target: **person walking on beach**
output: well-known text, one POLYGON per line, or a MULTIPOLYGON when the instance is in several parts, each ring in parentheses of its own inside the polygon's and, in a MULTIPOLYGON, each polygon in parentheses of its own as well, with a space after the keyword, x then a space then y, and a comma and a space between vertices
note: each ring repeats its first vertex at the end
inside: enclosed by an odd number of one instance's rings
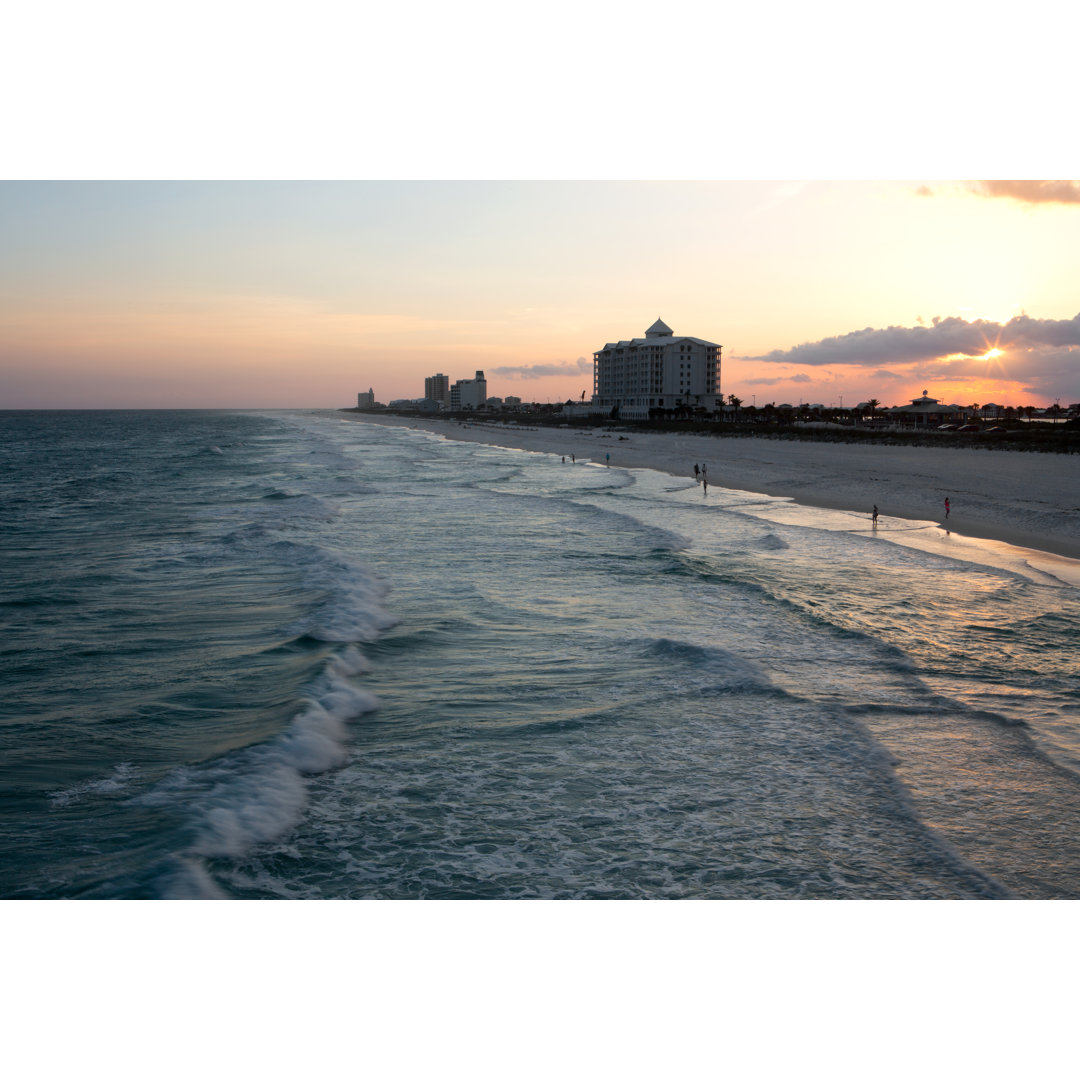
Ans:
POLYGON ((610 467, 610 454, 608 451, 605 455, 605 458, 607 466, 610 467))
POLYGON ((702 476, 703 494, 707 495, 707 489, 708 485, 707 480, 703 474, 702 476))
POLYGON ((694 463, 694 471, 695 479, 698 480, 700 473, 698 463, 694 463))
POLYGON ((875 528, 877 525, 879 513, 877 505, 875 504, 872 511, 872 523, 875 528))
POLYGON ((945 510, 945 515, 948 519, 950 512, 950 501, 948 497, 946 497, 944 502, 945 510))

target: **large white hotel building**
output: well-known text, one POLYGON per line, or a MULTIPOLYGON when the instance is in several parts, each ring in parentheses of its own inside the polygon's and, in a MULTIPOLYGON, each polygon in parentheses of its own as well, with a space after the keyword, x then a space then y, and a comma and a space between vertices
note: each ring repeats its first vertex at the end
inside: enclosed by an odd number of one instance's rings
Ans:
POLYGON ((594 353, 594 383, 592 404, 608 411, 617 406, 619 417, 626 419, 648 419, 650 409, 703 408, 712 411, 722 399, 719 390, 722 346, 696 337, 678 336, 659 318, 645 333, 645 337, 605 344, 602 350, 594 353))

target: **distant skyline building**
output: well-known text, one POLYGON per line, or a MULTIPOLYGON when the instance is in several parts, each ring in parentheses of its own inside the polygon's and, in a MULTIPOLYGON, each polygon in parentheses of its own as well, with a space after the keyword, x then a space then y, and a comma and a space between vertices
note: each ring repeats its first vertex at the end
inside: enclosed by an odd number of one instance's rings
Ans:
POLYGON ((375 399, 373 388, 369 388, 369 392, 359 392, 357 396, 358 398, 357 405, 358 409, 374 409, 375 399))
POLYGON ((676 335, 661 319, 657 320, 642 337, 607 344, 594 354, 594 383, 592 404, 608 412, 616 406, 622 419, 648 419, 650 409, 702 408, 712 411, 723 399, 719 393, 722 346, 697 337, 676 335))
POLYGON ((471 409, 475 410, 483 407, 487 399, 487 385, 483 370, 477 370, 474 379, 459 380, 453 384, 450 390, 450 407, 452 411, 471 409))
POLYGON ((450 388, 449 377, 442 373, 425 378, 425 400, 438 403, 441 407, 450 408, 450 388))

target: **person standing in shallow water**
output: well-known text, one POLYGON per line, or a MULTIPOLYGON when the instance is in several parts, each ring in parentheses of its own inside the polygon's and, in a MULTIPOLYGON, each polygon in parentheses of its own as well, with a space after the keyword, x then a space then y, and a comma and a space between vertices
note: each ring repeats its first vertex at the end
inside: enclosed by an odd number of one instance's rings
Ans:
POLYGON ((875 528, 877 526, 879 513, 877 505, 875 504, 872 511, 872 523, 875 528))
POLYGON ((945 515, 948 519, 950 512, 950 501, 948 497, 946 497, 944 503, 945 511, 945 515))

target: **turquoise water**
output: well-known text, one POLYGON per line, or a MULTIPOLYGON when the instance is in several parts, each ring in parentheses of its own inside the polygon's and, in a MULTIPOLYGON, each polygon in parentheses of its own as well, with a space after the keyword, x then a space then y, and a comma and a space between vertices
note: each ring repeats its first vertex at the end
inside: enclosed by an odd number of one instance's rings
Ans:
POLYGON ((785 898, 1077 897, 1080 888, 1080 701, 1074 677, 1080 618, 1077 588, 1019 553, 960 548, 955 555, 898 544, 852 520, 651 472, 467 443, 315 413, 4 413, 4 572, 0 588, 5 696, 0 708, 1 894, 6 897, 785 898))

